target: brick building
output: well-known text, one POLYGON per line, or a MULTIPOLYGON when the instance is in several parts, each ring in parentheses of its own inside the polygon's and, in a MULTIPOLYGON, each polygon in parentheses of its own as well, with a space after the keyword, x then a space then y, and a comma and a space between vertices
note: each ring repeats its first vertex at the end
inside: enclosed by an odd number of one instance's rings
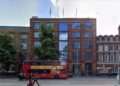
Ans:
POLYGON ((41 24, 45 24, 47 26, 51 25, 54 29, 55 36, 57 37, 57 46, 60 53, 59 58, 64 59, 64 62, 65 60, 67 64, 68 62, 68 70, 69 74, 74 76, 79 75, 88 75, 95 74, 96 72, 96 19, 92 18, 40 18, 34 17, 30 19, 30 34, 29 38, 30 42, 29 43, 30 48, 28 52, 30 53, 30 57, 33 58, 35 56, 33 52, 34 48, 35 47, 39 47, 40 45, 39 36, 40 32, 40 26, 41 24))
POLYGON ((17 51, 17 57, 19 57, 19 54, 22 53, 26 59, 27 55, 28 57, 28 38, 29 34, 28 36, 29 31, 29 27, 15 26, 0 26, 0 32, 4 32, 2 33, 6 32, 12 34, 14 36, 16 49, 17 51))

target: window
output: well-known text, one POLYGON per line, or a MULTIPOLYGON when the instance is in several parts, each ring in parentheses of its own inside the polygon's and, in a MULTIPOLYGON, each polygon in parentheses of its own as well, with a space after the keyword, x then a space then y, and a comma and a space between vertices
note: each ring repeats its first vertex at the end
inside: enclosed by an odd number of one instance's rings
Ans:
POLYGON ((34 32, 34 36, 35 38, 39 38, 40 36, 40 32, 34 32))
POLYGON ((114 46, 111 44, 109 46, 109 51, 112 51, 114 46))
POLYGON ((67 41, 59 41, 59 50, 62 51, 66 51, 67 49, 67 43, 68 45, 67 41))
POLYGON ((103 45, 98 45, 98 51, 101 52, 103 51, 103 45))
POLYGON ((104 45, 104 51, 108 51, 108 45, 104 45))
POLYGON ((80 29, 80 23, 78 22, 73 22, 72 24, 72 28, 75 29, 80 29))
POLYGON ((22 34, 21 37, 21 39, 27 39, 27 35, 26 34, 22 34))
POLYGON ((34 47, 36 48, 40 47, 40 43, 41 42, 37 41, 35 42, 34 43, 34 47))
POLYGON ((103 61, 102 58, 103 60, 102 54, 98 54, 98 59, 96 60, 100 63, 104 62, 103 61))
POLYGON ((84 27, 87 29, 91 29, 93 25, 91 21, 89 20, 84 23, 84 27))
POLYGON ((92 40, 90 39, 85 39, 84 42, 84 48, 92 48, 93 46, 92 40))
POLYGON ((73 32, 72 35, 73 38, 80 38, 80 32, 73 32))
POLYGON ((85 51, 84 53, 84 57, 85 61, 91 61, 93 56, 93 53, 90 51, 85 51))
POLYGON ((59 35, 59 40, 68 40, 68 33, 66 32, 60 32, 59 35))
POLYGON ((74 41, 73 44, 73 48, 80 48, 80 42, 78 41, 74 41))
POLYGON ((68 45, 67 41, 59 41, 59 46, 60 58, 62 59, 66 59, 67 57, 67 45, 68 45))
POLYGON ((93 35, 93 33, 91 32, 85 32, 84 35, 85 38, 91 38, 93 35))
POLYGON ((113 37, 110 37, 110 41, 112 42, 113 41, 113 37))
POLYGON ((52 28, 53 30, 54 24, 55 23, 47 23, 46 26, 47 24, 47 28, 52 28))
POLYGON ((35 24, 34 22, 33 28, 38 30, 39 28, 40 30, 40 23, 36 22, 35 24))
POLYGON ((79 63, 80 59, 80 50, 78 49, 74 49, 72 54, 73 62, 74 63, 79 63))
POLYGON ((27 43, 29 41, 26 39, 21 39, 20 42, 23 43, 27 43))
POLYGON ((59 31, 67 31, 68 29, 68 24, 65 22, 60 22, 59 25, 59 31))
POLYGON ((119 49, 118 44, 115 44, 114 46, 115 50, 118 50, 119 49))
POLYGON ((21 49, 27 49, 27 44, 25 43, 21 43, 21 49))

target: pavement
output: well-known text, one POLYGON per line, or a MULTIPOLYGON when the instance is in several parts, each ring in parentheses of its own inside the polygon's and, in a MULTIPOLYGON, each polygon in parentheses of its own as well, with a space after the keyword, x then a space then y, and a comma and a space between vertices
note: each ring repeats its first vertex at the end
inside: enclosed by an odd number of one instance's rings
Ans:
MULTIPOLYGON (((81 77, 79 78, 70 78, 66 80, 59 79, 61 80, 57 79, 45 79, 39 80, 40 86, 118 86, 117 83, 117 82, 116 78, 112 77, 81 77)), ((27 85, 27 81, 24 81, 26 80, 21 81, 16 78, 8 78, 10 79, 5 78, 1 78, 0 81, 0 86, 27 86, 26 83, 27 85)), ((35 86, 37 86, 36 84, 35 86)))

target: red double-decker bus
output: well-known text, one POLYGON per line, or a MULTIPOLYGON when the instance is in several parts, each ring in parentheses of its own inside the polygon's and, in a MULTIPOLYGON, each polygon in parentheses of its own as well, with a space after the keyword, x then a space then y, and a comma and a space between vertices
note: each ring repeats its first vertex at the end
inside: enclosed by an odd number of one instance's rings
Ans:
POLYGON ((47 79, 47 78, 51 79, 56 78, 63 79, 67 79, 68 78, 67 69, 67 65, 63 64, 65 65, 61 64, 58 64, 57 62, 57 64, 53 62, 54 63, 49 62, 45 62, 41 61, 43 62, 39 61, 25 61, 23 64, 23 70, 24 76, 26 79, 31 72, 31 77, 34 78, 41 79, 42 78, 47 79))

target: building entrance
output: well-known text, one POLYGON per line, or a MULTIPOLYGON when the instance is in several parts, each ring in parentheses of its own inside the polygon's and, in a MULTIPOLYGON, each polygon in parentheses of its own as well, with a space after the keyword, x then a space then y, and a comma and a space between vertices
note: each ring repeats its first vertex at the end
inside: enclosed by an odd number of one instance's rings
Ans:
POLYGON ((80 64, 78 63, 73 63, 72 66, 72 76, 75 77, 79 77, 80 75, 80 64))
POLYGON ((92 75, 92 64, 90 63, 86 63, 85 66, 85 75, 92 75))

